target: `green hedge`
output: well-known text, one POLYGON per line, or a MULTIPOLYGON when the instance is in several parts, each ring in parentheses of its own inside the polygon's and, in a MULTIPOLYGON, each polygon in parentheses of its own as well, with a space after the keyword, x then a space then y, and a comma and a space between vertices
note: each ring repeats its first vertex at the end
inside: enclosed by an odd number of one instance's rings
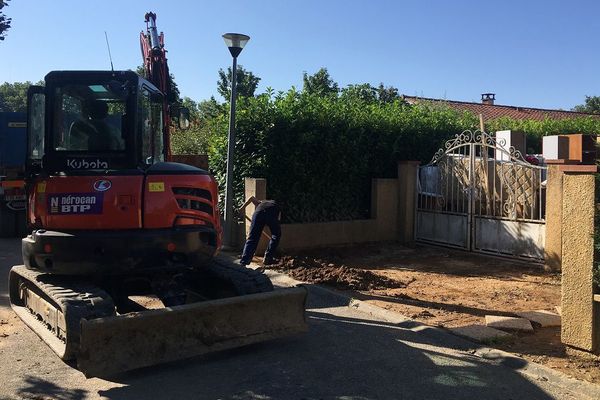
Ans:
MULTIPOLYGON (((466 129, 476 129, 479 125, 478 117, 467 112, 461 113, 440 105, 408 105, 400 100, 390 103, 385 103, 348 96, 321 96, 293 90, 276 94, 270 91, 255 97, 239 98, 236 117, 237 125, 234 180, 235 202, 239 205, 244 201, 243 177, 262 177, 268 179, 268 196, 282 203, 285 222, 314 222, 363 218, 369 216, 371 178, 396 177, 397 160, 418 160, 426 164, 446 140, 466 129)), ((228 118, 228 107, 221 107, 222 112, 199 121, 192 131, 175 133, 173 142, 175 153, 208 153, 211 169, 223 190, 225 182, 228 118)), ((549 134, 580 132, 586 133, 600 132, 600 122, 589 117, 570 120, 519 121, 503 118, 486 123, 486 132, 507 129, 521 130, 529 133, 531 152, 541 152, 541 136, 549 134)))
MULTIPOLYGON (((422 106, 409 106, 399 100, 392 103, 365 102, 358 99, 312 95, 291 90, 280 94, 267 93, 251 98, 241 98, 238 102, 236 121, 235 184, 236 204, 243 202, 243 177, 265 177, 268 181, 268 196, 279 201, 283 205, 285 222, 314 222, 365 218, 369 217, 371 178, 396 177, 398 158, 427 162, 447 138, 467 128, 473 128, 477 122, 475 116, 455 112, 449 109, 435 109, 422 106)), ((203 131, 207 138, 207 147, 211 168, 220 184, 224 185, 228 115, 221 115, 206 122, 203 131)))

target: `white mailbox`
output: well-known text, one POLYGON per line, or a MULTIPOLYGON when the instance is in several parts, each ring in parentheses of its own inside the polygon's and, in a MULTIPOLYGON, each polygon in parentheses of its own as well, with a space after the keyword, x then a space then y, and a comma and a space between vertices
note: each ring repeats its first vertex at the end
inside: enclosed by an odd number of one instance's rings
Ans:
POLYGON ((566 136, 553 135, 551 136, 543 136, 543 157, 547 160, 565 160, 569 159, 569 140, 566 136))
POLYGON ((495 152, 495 159, 505 161, 510 161, 510 149, 512 146, 515 150, 520 152, 523 158, 526 156, 526 135, 522 132, 507 130, 502 131, 497 131, 495 135, 497 145, 495 152))

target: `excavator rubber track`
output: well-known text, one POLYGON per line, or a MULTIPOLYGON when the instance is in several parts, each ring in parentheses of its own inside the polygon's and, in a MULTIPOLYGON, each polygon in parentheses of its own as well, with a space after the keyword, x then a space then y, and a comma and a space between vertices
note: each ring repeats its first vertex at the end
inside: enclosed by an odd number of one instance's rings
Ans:
POLYGON ((203 268, 204 272, 210 276, 214 281, 228 282, 231 286, 235 288, 236 295, 243 295, 267 292, 274 290, 273 284, 267 276, 260 271, 233 264, 223 257, 218 256, 213 259, 211 264, 203 268))
POLYGON ((13 309, 16 313, 62 360, 67 361, 75 359, 79 351, 80 337, 80 320, 85 319, 91 319, 115 315, 115 307, 111 298, 105 291, 91 284, 68 278, 51 275, 28 269, 23 265, 12 267, 9 274, 9 287, 10 301, 13 309))
POLYGON ((36 272, 19 265, 12 268, 9 276, 10 296, 12 307, 22 320, 65 361, 76 359, 77 368, 87 377, 106 377, 130 370, 264 341, 307 331, 305 312, 307 288, 299 287, 273 290, 272 282, 261 272, 241 267, 216 257, 211 265, 196 276, 190 275, 191 287, 196 279, 202 283, 222 281, 232 288, 229 297, 201 301, 183 305, 117 315, 112 299, 105 291, 91 284, 72 279, 36 272))

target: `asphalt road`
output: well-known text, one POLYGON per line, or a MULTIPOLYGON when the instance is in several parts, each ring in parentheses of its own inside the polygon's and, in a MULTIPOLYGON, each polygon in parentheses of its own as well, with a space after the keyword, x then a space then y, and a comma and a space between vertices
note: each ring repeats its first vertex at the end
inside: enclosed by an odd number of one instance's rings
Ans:
POLYGON ((585 399, 559 380, 540 376, 536 378, 518 371, 525 365, 523 360, 511 357, 483 358, 474 353, 475 345, 438 329, 428 328, 413 321, 400 319, 398 323, 385 322, 348 304, 347 299, 317 287, 310 287, 308 317, 310 331, 306 334, 131 372, 116 377, 110 380, 87 379, 78 371, 61 362, 44 343, 12 314, 8 303, 6 278, 11 265, 20 262, 19 240, 0 239, 0 318, 16 326, 6 331, 8 336, 0 338, 0 399, 57 399, 70 400, 103 398, 112 399, 429 399, 585 399))

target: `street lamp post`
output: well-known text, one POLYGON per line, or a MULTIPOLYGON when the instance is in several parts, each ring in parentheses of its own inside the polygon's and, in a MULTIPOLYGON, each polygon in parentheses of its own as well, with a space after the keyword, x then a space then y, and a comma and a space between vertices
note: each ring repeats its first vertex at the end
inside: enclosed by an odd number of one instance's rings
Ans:
POLYGON ((235 116, 237 88, 237 58, 248 41, 250 37, 246 35, 234 33, 225 33, 223 38, 233 58, 230 106, 230 113, 228 139, 226 182, 224 222, 224 245, 231 248, 235 247, 233 227, 234 227, 234 218, 233 201, 234 197, 233 190, 233 176, 234 160, 235 138, 235 116))

